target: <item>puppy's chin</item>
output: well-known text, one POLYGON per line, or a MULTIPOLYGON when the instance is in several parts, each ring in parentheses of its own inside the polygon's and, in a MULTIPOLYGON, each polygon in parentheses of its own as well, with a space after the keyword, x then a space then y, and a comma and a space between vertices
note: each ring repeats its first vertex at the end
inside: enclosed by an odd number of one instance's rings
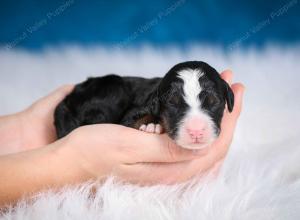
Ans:
POLYGON ((176 143, 176 144, 185 149, 192 150, 199 150, 204 149, 208 147, 212 144, 215 139, 216 138, 211 138, 210 140, 205 142, 199 143, 187 143, 179 140, 175 141, 176 143))

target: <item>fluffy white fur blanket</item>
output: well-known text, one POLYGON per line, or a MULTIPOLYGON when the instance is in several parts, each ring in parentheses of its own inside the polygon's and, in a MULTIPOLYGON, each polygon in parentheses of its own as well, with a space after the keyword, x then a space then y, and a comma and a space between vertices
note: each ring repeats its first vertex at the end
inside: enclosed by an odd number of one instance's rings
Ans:
POLYGON ((233 51, 226 54, 219 49, 199 46, 194 46, 184 52, 171 48, 162 50, 146 47, 139 50, 112 50, 100 48, 71 48, 48 50, 41 53, 31 53, 23 51, 0 51, 0 96, 1 104, 0 115, 22 109, 36 99, 63 83, 78 82, 82 80, 88 75, 100 75, 113 72, 125 75, 161 76, 175 63, 187 60, 204 60, 219 69, 230 68, 235 72, 235 80, 243 82, 247 87, 243 112, 237 130, 234 141, 218 177, 212 180, 197 178, 185 185, 141 187, 119 183, 110 178, 104 185, 97 186, 96 194, 91 196, 89 192, 94 183, 89 183, 76 188, 66 188, 58 193, 49 192, 38 194, 33 202, 20 202, 18 206, 1 215, 0 219, 132 219, 156 219, 171 219, 248 220, 271 219, 300 220, 300 93, 300 47, 288 48, 270 47, 263 50, 233 51))

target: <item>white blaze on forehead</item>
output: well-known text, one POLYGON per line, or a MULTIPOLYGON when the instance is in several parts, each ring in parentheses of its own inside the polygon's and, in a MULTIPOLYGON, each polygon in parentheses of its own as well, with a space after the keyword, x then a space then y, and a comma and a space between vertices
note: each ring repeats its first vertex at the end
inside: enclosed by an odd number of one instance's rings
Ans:
MULTIPOLYGON (((181 120, 179 124, 178 134, 176 138, 176 143, 184 148, 189 149, 201 149, 209 146, 216 137, 216 129, 214 129, 214 123, 211 118, 206 111, 201 109, 201 103, 199 97, 200 92, 201 93, 202 89, 199 83, 199 79, 204 76, 204 72, 199 69, 186 69, 178 72, 178 78, 183 79, 183 97, 189 108, 185 115, 181 120), (190 122, 194 123, 195 118, 202 120, 206 124, 205 129, 207 133, 207 137, 205 138, 205 142, 200 144, 191 144, 190 136, 187 132, 187 123, 190 122)), ((195 124, 195 129, 197 129, 197 124, 195 124)))
POLYGON ((183 96, 185 101, 191 108, 195 110, 198 109, 201 103, 200 102, 199 97, 198 97, 202 89, 199 83, 199 78, 203 76, 204 74, 201 70, 197 69, 186 69, 179 72, 178 73, 178 77, 182 79, 183 81, 183 88, 184 94, 183 96))

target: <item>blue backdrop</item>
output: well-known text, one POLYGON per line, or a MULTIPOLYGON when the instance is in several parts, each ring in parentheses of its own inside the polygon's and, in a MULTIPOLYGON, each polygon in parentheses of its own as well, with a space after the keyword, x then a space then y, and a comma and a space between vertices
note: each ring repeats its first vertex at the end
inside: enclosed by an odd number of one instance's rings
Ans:
POLYGON ((241 1, 225 0, 221 1, 213 0, 192 1, 194 0, 126 1, 119 0, 101 1, 93 0, 89 1, 79 0, 72 0, 62 1, 56 0, 48 1, 36 0, 18 1, 2 0, 0 4, 0 45, 9 49, 20 47, 31 49, 39 49, 48 46, 56 46, 70 44, 90 45, 99 44, 108 46, 125 47, 137 46, 146 43, 159 46, 173 44, 181 46, 196 42, 213 44, 232 49, 238 46, 261 46, 270 43, 290 44, 300 42, 300 4, 298 0, 249 0, 241 1))

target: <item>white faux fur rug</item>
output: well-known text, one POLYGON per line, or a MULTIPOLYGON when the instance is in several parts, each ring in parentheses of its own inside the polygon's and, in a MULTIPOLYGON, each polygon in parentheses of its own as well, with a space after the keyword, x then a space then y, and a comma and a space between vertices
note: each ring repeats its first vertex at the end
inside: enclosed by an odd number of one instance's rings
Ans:
POLYGON ((148 47, 137 50, 128 50, 122 51, 99 48, 71 48, 47 50, 41 53, 31 53, 24 51, 0 51, 0 114, 10 113, 22 109, 34 100, 52 90, 62 83, 79 82, 89 75, 101 75, 111 72, 127 75, 161 76, 175 63, 187 60, 205 60, 219 70, 230 68, 234 71, 236 80, 243 82, 247 88, 243 113, 233 143, 219 175, 216 179, 195 179, 190 183, 174 186, 165 186, 141 187, 118 183, 111 179, 101 186, 97 186, 96 194, 92 197, 88 192, 94 184, 86 184, 77 188, 66 188, 59 193, 43 193, 36 196, 34 202, 20 202, 17 207, 1 215, 0 219, 130 219, 147 219, 151 220, 166 219, 252 220, 269 219, 296 220, 300 219, 300 94, 300 47, 288 48, 270 47, 264 50, 232 51, 227 54, 216 48, 194 46, 184 52, 171 48, 161 50, 148 47))

